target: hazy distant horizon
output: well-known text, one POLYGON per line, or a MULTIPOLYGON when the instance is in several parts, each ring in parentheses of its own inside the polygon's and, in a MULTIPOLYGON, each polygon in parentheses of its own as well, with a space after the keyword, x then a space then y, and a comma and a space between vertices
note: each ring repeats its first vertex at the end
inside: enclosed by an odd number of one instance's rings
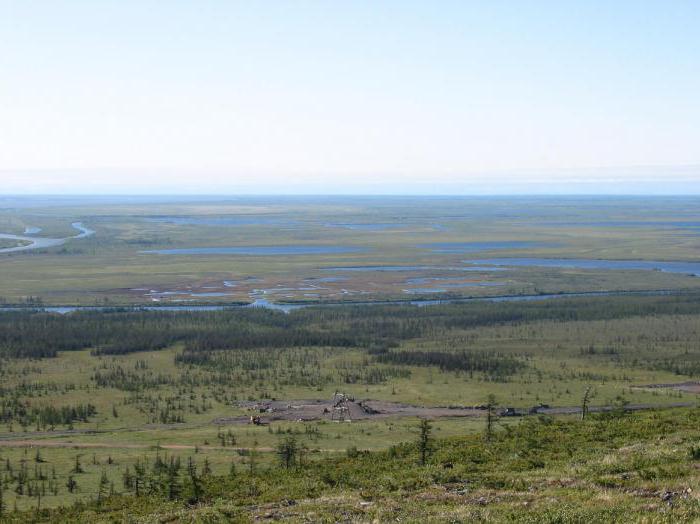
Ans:
POLYGON ((0 193, 0 209, 7 200, 51 199, 62 200, 74 199, 82 201, 91 199, 100 200, 129 199, 151 200, 170 199, 174 201, 209 202, 233 200, 278 199, 300 200, 325 198, 338 199, 397 199, 445 199, 486 199, 543 200, 566 199, 576 200, 595 199, 678 199, 700 199, 700 193, 553 193, 520 193, 446 194, 410 193, 220 193, 59 193, 0 193))
POLYGON ((438 173, 433 175, 393 173, 357 176, 337 174, 232 173, 226 171, 150 169, 76 169, 46 170, 0 170, 0 194, 11 195, 250 195, 288 195, 429 196, 606 195, 675 195, 700 194, 700 165, 680 166, 639 166, 612 168, 548 169, 534 169, 457 174, 438 173))

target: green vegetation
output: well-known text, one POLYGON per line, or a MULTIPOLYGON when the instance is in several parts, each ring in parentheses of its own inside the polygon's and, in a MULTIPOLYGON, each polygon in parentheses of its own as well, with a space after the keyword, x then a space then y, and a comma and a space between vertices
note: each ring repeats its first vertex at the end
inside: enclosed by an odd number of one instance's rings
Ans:
POLYGON ((0 311, 0 520, 22 522, 245 522, 267 519, 313 522, 364 521, 688 522, 700 519, 700 412, 697 407, 700 375, 700 278, 679 273, 538 268, 456 271, 465 258, 500 255, 695 261, 698 242, 690 223, 697 206, 694 200, 607 199, 559 203, 546 199, 434 199, 431 206, 411 199, 354 199, 258 201, 253 198, 234 203, 28 207, 0 212, 0 232, 20 234, 27 226, 42 227, 41 235, 60 239, 74 233, 70 224, 80 220, 98 233, 57 247, 0 256, 0 295, 25 309, 0 311), (321 306, 282 312, 257 307, 204 311, 138 310, 133 305, 233 304, 263 298, 280 302, 350 302, 425 297, 664 289, 663 294, 566 297, 549 300, 456 303, 420 307, 404 304, 321 306), (238 256, 165 256, 139 254, 148 249, 231 245, 349 245, 367 250, 342 255, 238 256), (535 244, 477 253, 435 252, 417 246, 433 242, 496 242, 518 239, 535 244), (341 271, 329 266, 412 265, 408 271, 341 271), (46 304, 101 305, 65 315, 40 310, 46 304), (355 229, 331 224, 397 224, 401 227, 355 229), (446 282, 448 293, 432 293, 446 282), (489 286, 458 287, 471 281, 489 286))
POLYGON ((334 302, 457 296, 482 296, 611 290, 699 289, 700 279, 687 274, 647 271, 522 267, 504 271, 456 271, 448 269, 464 266, 463 260, 505 256, 678 261, 697 261, 697 198, 367 198, 310 198, 262 199, 250 197, 216 202, 127 203, 118 201, 97 205, 88 198, 70 203, 44 201, 31 205, 0 209, 0 233, 21 234, 27 226, 43 228, 39 236, 65 238, 76 233, 70 223, 81 222, 97 232, 93 237, 71 240, 62 246, 0 255, 0 299, 16 305, 31 297, 40 297, 45 304, 117 305, 249 302, 260 295, 273 301, 334 302), (227 246, 310 246, 343 246, 361 249, 354 253, 277 256, 229 255, 159 255, 142 253, 148 250, 227 246), (333 266, 416 266, 412 271, 333 272, 333 266), (480 250, 460 252, 434 251, 425 246, 432 243, 485 243, 480 250), (487 246, 515 241, 527 243, 503 248, 487 246))
MULTIPOLYGON (((0 475, 5 511, 20 520, 44 507, 43 520, 58 518, 51 508, 71 508, 64 518, 110 520, 126 511, 185 521, 208 514, 247 520, 265 509, 285 515, 284 500, 295 499, 299 514, 334 520, 344 510, 360 518, 389 518, 382 508, 393 507, 405 496, 411 500, 410 510, 435 521, 445 517, 507 519, 516 512, 515 501, 528 502, 534 520, 548 516, 539 497, 555 497, 567 502, 570 514, 617 519, 644 506, 629 494, 610 496, 608 509, 601 513, 594 498, 613 488, 598 479, 612 480, 587 464, 601 460, 601 446, 617 461, 627 461, 623 446, 651 448, 662 436, 677 476, 657 471, 663 463, 628 467, 634 480, 618 490, 679 490, 680 483, 694 489, 697 434, 687 429, 695 422, 696 409, 630 414, 628 405, 696 405, 696 394, 677 387, 650 387, 696 379, 699 297, 686 294, 674 296, 572 298, 549 301, 456 304, 428 307, 388 306, 299 309, 288 314, 262 309, 205 312, 87 311, 65 315, 37 312, 10 312, 0 315, 0 423, 0 475), (355 398, 418 406, 481 406, 469 417, 455 417, 437 410, 430 421, 398 410, 345 423, 332 422, 330 414, 299 421, 262 412, 263 426, 247 424, 255 400, 277 398, 294 405, 297 399, 331 399, 337 390, 355 398), (563 409, 562 414, 510 417, 507 408, 525 411, 546 405, 563 409), (564 477, 574 479, 572 486, 549 484, 564 477), (539 487, 535 496, 523 498, 531 483, 539 487), (595 411, 601 404, 612 407, 606 414, 595 411), (658 424, 676 424, 664 434, 658 424), (588 417, 576 412, 585 403, 588 417), (571 453, 562 449, 568 438, 571 453), (521 441, 526 451, 514 451, 521 441)), ((696 515, 685 501, 667 516, 696 515)))
MULTIPOLYGON (((90 502, 59 511, 35 510, 28 514, 6 513, 7 521, 64 522, 88 521, 103 522, 129 520, 183 522, 246 522, 262 518, 331 522, 350 518, 361 521, 416 520, 438 521, 471 520, 545 522, 625 522, 647 520, 658 522, 689 522, 700 518, 698 459, 688 452, 700 438, 700 413, 696 408, 644 414, 592 416, 585 421, 555 420, 548 417, 530 418, 494 432, 488 440, 482 434, 430 441, 430 453, 426 453, 426 422, 421 424, 422 432, 417 442, 399 444, 381 452, 352 451, 341 457, 307 461, 293 437, 283 437, 277 449, 279 461, 262 467, 254 465, 252 455, 242 457, 251 467, 231 467, 227 473, 213 474, 207 458, 183 458, 157 450, 125 471, 118 486, 112 484, 105 472, 111 466, 92 463, 84 469, 102 469, 96 497, 90 502)), ((22 479, 22 489, 30 490, 35 499, 57 487, 46 467, 28 466, 30 459, 4 473, 5 479, 22 479)), ((77 490, 84 467, 76 462, 76 473, 68 478, 77 490)))
POLYGON ((12 239, 0 238, 0 249, 11 248, 19 247, 27 245, 31 242, 27 241, 19 240, 12 239))

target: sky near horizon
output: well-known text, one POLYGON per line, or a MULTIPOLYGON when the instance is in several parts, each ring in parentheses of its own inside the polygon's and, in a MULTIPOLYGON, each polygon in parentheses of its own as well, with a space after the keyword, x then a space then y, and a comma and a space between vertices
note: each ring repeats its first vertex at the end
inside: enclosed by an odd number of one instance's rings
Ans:
POLYGON ((591 0, 567 1, 292 1, 0 0, 0 193, 400 193, 700 193, 700 1, 591 0))

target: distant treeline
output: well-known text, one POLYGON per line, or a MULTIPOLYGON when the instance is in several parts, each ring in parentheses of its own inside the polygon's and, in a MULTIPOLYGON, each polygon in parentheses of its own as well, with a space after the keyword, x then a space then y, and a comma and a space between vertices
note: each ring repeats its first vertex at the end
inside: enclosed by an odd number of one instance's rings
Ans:
POLYGON ((452 330, 509 323, 523 323, 541 320, 567 321, 609 319, 637 316, 700 313, 700 295, 648 296, 583 297, 527 302, 480 302, 423 307, 391 305, 304 308, 288 314, 260 308, 202 312, 144 311, 132 310, 84 311, 63 315, 41 312, 0 312, 0 358, 43 358, 56 356, 57 352, 90 348, 97 354, 126 354, 132 352, 158 350, 180 342, 189 354, 214 350, 295 347, 325 347, 392 348, 404 340, 433 336, 452 330))
POLYGON ((381 351, 377 356, 378 362, 414 366, 437 366, 443 371, 479 372, 498 380, 515 373, 525 366, 521 361, 508 356, 481 352, 470 352, 465 350, 457 352, 427 351, 381 351))
POLYGON ((0 422, 5 423, 16 422, 23 426, 35 425, 42 428, 60 425, 70 425, 75 422, 85 422, 97 413, 96 407, 90 403, 58 407, 49 405, 41 406, 33 406, 27 402, 14 397, 0 400, 0 422))

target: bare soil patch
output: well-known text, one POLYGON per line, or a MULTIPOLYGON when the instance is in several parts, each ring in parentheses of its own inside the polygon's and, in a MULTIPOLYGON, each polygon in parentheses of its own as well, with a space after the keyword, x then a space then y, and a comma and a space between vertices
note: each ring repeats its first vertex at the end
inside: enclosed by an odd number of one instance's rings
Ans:
POLYGON ((237 406, 245 409, 251 412, 249 416, 215 419, 214 424, 249 423, 252 417, 259 417, 261 423, 267 423, 275 421, 305 421, 328 420, 349 421, 375 419, 389 417, 422 417, 429 418, 452 417, 470 417, 483 415, 483 410, 478 407, 423 407, 377 400, 363 400, 347 399, 341 402, 333 399, 326 400, 318 399, 310 400, 282 400, 244 401, 238 402, 237 406))
POLYGON ((635 386, 639 388, 650 389, 672 389, 685 392, 692 393, 700 394, 700 382, 688 381, 687 382, 675 383, 662 383, 639 386, 635 386))
MULTIPOLYGON (((378 400, 359 400, 348 398, 341 401, 334 399, 238 401, 235 406, 248 411, 248 415, 215 419, 212 423, 218 425, 255 423, 264 425, 277 421, 296 421, 300 422, 324 420, 346 422, 394 417, 416 417, 432 419, 447 417, 481 417, 486 415, 486 406, 458 406, 428 407, 378 400)), ((545 405, 540 405, 527 408, 499 407, 498 415, 508 417, 516 417, 541 414, 556 415, 568 415, 580 413, 582 408, 574 406, 560 407, 545 405)), ((678 402, 664 405, 642 404, 628 404, 623 408, 627 411, 631 411, 693 406, 691 402, 678 402)), ((605 412, 615 410, 615 406, 589 406, 589 412, 605 412)))

